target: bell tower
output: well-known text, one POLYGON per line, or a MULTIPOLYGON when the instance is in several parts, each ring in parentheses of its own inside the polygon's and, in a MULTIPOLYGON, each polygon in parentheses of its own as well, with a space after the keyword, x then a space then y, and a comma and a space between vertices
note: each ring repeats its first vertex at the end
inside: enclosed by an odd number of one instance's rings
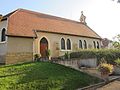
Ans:
POLYGON ((83 11, 81 11, 80 22, 84 24, 86 24, 86 17, 83 13, 83 11))

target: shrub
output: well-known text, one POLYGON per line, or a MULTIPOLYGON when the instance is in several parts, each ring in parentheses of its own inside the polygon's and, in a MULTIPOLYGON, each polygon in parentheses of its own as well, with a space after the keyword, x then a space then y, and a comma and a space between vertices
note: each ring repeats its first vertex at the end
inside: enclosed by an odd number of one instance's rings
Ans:
POLYGON ((49 49, 46 51, 47 57, 50 57, 51 53, 50 49, 49 49))
POLYGON ((109 74, 113 72, 113 65, 105 63, 101 63, 98 67, 98 69, 101 73, 105 74, 109 74))
POLYGON ((98 62, 99 64, 102 58, 103 58, 109 63, 114 64, 115 62, 113 61, 119 58, 120 58, 120 50, 112 49, 101 49, 97 50, 93 49, 95 50, 81 50, 78 52, 74 52, 70 53, 70 57, 73 58, 78 58, 82 59, 85 58, 83 59, 92 58, 97 58, 98 62))
POLYGON ((120 50, 117 50, 113 49, 115 50, 109 49, 102 49, 104 50, 99 50, 97 51, 97 55, 96 55, 98 60, 100 61, 102 57, 103 58, 109 63, 114 64, 114 60, 120 57, 120 50))
POLYGON ((40 54, 34 54, 34 60, 36 61, 40 58, 40 54))
POLYGON ((120 66, 120 59, 116 59, 118 60, 115 60, 116 65, 119 66, 120 66))
POLYGON ((70 53, 70 57, 73 58, 82 58, 80 59, 85 58, 95 58, 97 56, 95 55, 96 51, 94 50, 81 50, 78 52, 74 52, 70 53))
POLYGON ((69 53, 67 51, 64 55, 65 59, 69 59, 70 57, 69 53))
POLYGON ((51 53, 50 49, 48 49, 45 51, 46 55, 46 59, 50 60, 50 57, 51 53))

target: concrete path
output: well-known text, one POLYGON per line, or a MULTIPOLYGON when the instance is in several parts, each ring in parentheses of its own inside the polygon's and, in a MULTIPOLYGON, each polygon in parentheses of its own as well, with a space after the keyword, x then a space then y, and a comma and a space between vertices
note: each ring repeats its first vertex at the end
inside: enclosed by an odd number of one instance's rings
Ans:
MULTIPOLYGON (((120 76, 110 76, 108 78, 109 81, 112 81, 113 80, 113 82, 111 82, 108 84, 102 87, 97 89, 97 90, 120 90, 120 79, 118 80, 118 78, 120 78, 120 76), (116 79, 117 79, 117 80, 116 79), (114 81, 115 80, 115 81, 114 81)), ((95 76, 101 78, 101 76, 100 73, 97 71, 96 68, 91 68, 91 69, 89 68, 89 69, 82 69, 81 71, 85 72, 93 76, 95 76)))
POLYGON ((120 90, 120 81, 116 80, 116 81, 110 83, 102 87, 97 89, 98 90, 120 90))
POLYGON ((100 72, 95 68, 83 68, 79 70, 86 73, 88 73, 90 75, 100 78, 101 78, 100 72))

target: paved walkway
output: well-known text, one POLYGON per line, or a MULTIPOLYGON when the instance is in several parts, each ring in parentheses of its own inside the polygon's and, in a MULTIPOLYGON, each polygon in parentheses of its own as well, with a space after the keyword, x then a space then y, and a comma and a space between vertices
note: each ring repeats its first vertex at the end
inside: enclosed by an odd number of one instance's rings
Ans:
MULTIPOLYGON (((120 79, 118 80, 116 80, 98 89, 96 90, 120 90, 120 79)), ((93 76, 95 76, 101 78, 101 76, 99 72, 94 68, 89 69, 91 68, 86 69, 88 68, 84 69, 81 69, 81 71, 83 71, 93 76)), ((110 81, 116 79, 116 78, 120 78, 120 76, 109 76, 109 78, 108 78, 110 81)))
POLYGON ((83 68, 79 70, 87 73, 91 75, 96 77, 101 78, 100 72, 95 68, 83 68))
POLYGON ((120 90, 120 81, 116 81, 118 80, 115 81, 110 83, 102 87, 97 89, 98 90, 120 90))

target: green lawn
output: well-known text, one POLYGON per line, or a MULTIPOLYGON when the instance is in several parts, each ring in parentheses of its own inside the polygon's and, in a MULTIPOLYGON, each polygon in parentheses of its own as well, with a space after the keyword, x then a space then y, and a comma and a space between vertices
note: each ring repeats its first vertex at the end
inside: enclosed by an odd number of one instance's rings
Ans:
POLYGON ((88 75, 84 73, 78 71, 61 65, 55 64, 48 62, 37 62, 35 63, 30 63, 14 65, 0 67, 0 90, 75 90, 77 88, 82 87, 99 82, 101 81, 99 79, 88 75))

